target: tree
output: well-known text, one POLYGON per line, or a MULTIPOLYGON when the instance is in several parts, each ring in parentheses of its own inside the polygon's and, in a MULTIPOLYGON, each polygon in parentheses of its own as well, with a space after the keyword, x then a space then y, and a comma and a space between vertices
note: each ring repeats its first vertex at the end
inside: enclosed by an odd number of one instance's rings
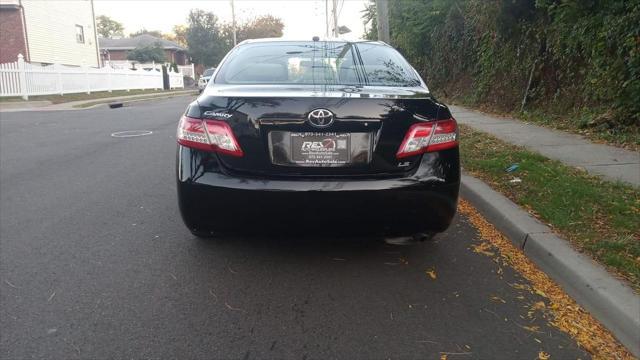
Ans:
POLYGON ((97 24, 97 31, 99 35, 104 38, 111 38, 117 36, 123 36, 123 32, 124 28, 122 23, 114 20, 109 17, 104 15, 101 15, 96 18, 97 24))
MULTIPOLYGON (((640 13, 639 1, 602 0, 594 1, 571 0, 396 0, 389 5, 389 25, 393 45, 424 75, 431 88, 457 98, 472 99, 476 104, 502 111, 522 111, 525 103, 529 110, 544 116, 565 118, 576 127, 591 127, 619 138, 618 134, 636 134, 640 125, 640 59, 638 48, 640 13)), ((369 1, 363 13, 363 20, 371 23, 374 19, 373 2, 369 1)))
MULTIPOLYGON (((271 15, 264 15, 252 19, 243 23, 237 24, 236 29, 236 39, 238 43, 245 40, 250 39, 281 37, 283 33, 284 25, 280 19, 271 15)), ((221 33, 228 51, 233 47, 233 28, 231 23, 225 23, 221 28, 221 33)))
POLYGON ((137 31, 130 34, 129 37, 133 37, 141 35, 146 34, 159 38, 163 38, 163 34, 158 30, 148 30, 144 28, 141 28, 143 29, 137 31))
POLYGON ((186 36, 188 28, 186 25, 174 25, 171 34, 167 34, 165 35, 165 39, 175 42, 180 45, 186 48, 187 44, 186 36))
POLYGON ((201 64, 208 67, 217 65, 228 49, 222 36, 221 29, 218 19, 212 12, 207 12, 200 9, 192 9, 188 16, 188 27, 186 33, 186 40, 189 51, 194 63, 201 64))
POLYGON ((284 25, 281 19, 270 15, 264 15, 255 18, 239 26, 236 33, 238 42, 248 39, 266 38, 281 37, 283 34, 284 25))
POLYGON ((127 59, 144 63, 154 62, 161 63, 166 60, 164 50, 159 42, 156 42, 153 46, 148 46, 150 45, 137 47, 127 54, 127 59))
POLYGON ((364 27, 364 33, 363 38, 369 40, 377 40, 377 9, 376 4, 374 0, 369 0, 369 3, 365 4, 365 8, 360 12, 362 13, 361 17, 364 27))
MULTIPOLYGON (((198 9, 191 9, 188 18, 188 26, 174 26, 174 40, 179 43, 183 37, 194 63, 202 64, 208 67, 217 65, 221 59, 233 45, 233 36, 231 24, 219 22, 217 17, 213 13, 198 9)), ((237 26, 236 36, 238 42, 248 39, 271 37, 282 37, 284 25, 280 19, 271 15, 263 15, 237 26)))

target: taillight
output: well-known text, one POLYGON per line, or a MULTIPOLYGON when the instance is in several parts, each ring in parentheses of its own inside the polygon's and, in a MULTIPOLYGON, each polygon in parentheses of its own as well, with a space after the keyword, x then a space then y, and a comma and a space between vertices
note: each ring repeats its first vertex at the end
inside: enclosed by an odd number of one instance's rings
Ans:
POLYGON ((235 156, 243 156, 243 153, 229 125, 225 121, 211 120, 202 120, 183 116, 180 121, 177 133, 177 137, 178 143, 187 147, 205 151, 219 152, 235 156))
POLYGON ((201 119, 196 119, 183 116, 180 120, 177 132, 177 137, 178 143, 188 147, 195 148, 200 150, 211 151, 211 146, 205 131, 204 124, 201 119))
POLYGON ((398 159, 416 155, 428 152, 438 151, 453 148, 458 146, 458 140, 457 123, 452 117, 451 119, 427 123, 418 123, 411 126, 404 139, 396 155, 398 159))

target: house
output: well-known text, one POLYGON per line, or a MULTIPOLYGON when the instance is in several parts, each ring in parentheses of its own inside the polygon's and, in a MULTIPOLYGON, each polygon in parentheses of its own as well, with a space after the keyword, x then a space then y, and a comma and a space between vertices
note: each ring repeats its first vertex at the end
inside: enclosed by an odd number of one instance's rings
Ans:
POLYGON ((15 62, 19 53, 23 55, 26 61, 45 64, 56 63, 71 65, 86 65, 96 67, 100 65, 100 57, 97 44, 96 27, 94 17, 93 0, 82 0, 78 1, 64 0, 49 1, 29 0, 0 0, 0 63, 15 62))
POLYGON ((99 41, 101 55, 104 62, 108 61, 113 64, 122 63, 127 63, 127 56, 130 51, 138 47, 153 46, 157 43, 164 49, 165 56, 167 63, 175 63, 178 65, 186 65, 190 64, 185 48, 174 42, 147 34, 142 34, 137 36, 128 38, 100 38, 99 41))

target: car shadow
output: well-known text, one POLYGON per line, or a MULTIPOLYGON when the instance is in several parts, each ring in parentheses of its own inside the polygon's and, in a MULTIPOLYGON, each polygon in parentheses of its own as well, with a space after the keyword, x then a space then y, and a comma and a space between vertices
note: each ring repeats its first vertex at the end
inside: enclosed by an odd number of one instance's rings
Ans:
POLYGON ((202 238, 194 237, 190 239, 191 247, 201 256, 210 255, 217 258, 223 253, 230 262, 249 262, 271 261, 286 262, 290 266, 292 262, 301 262, 308 266, 316 262, 334 261, 339 262, 348 261, 353 263, 360 261, 364 264, 376 263, 391 266, 400 265, 414 260, 427 261, 437 254, 442 235, 438 235, 432 240, 422 242, 410 240, 405 242, 391 241, 382 237, 348 236, 301 236, 284 235, 280 236, 225 236, 210 238, 202 238))
MULTIPOLYGON (((444 246, 445 243, 456 240, 460 221, 459 215, 455 215, 451 229, 436 235, 433 239, 425 241, 396 241, 399 239, 386 239, 382 236, 322 235, 311 235, 303 236, 286 234, 276 235, 271 233, 263 235, 225 235, 209 238, 201 238, 190 235, 185 239, 188 244, 189 253, 197 257, 208 257, 218 263, 221 255, 229 262, 269 262, 273 261, 286 262, 291 266, 299 260, 308 266, 316 261, 360 261, 364 264, 376 263, 391 266, 407 262, 432 263, 437 262, 439 256, 443 256, 441 251, 451 246, 444 246)), ((341 234, 340 229, 336 229, 336 233, 341 234)))

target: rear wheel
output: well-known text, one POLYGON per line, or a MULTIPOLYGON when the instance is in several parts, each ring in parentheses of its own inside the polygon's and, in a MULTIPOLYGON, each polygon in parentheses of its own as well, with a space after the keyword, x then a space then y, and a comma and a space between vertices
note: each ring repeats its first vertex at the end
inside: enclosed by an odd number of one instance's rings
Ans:
POLYGON ((415 241, 425 242, 426 241, 432 241, 434 238, 436 234, 435 232, 429 232, 427 233, 419 233, 414 235, 413 237, 415 241))
POLYGON ((215 237, 215 235, 214 233, 210 231, 206 231, 195 229, 190 229, 191 234, 201 239, 210 239, 215 237))

